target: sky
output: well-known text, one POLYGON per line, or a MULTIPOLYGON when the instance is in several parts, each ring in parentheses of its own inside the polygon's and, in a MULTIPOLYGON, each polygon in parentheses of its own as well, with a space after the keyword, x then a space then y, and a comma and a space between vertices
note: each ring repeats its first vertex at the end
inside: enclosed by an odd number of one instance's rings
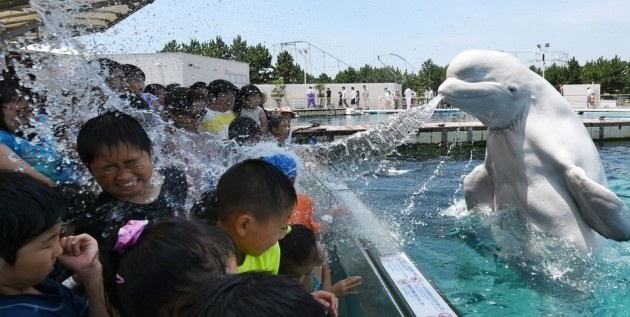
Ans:
MULTIPOLYGON (((205 42, 220 35, 228 44, 238 34, 250 44, 264 43, 274 56, 279 52, 278 42, 307 41, 343 62, 357 68, 366 64, 381 66, 378 57, 388 65, 416 70, 428 59, 441 66, 446 66, 456 54, 467 49, 489 49, 513 52, 526 64, 534 64, 541 56, 536 44, 550 43, 546 53, 546 61, 575 57, 581 64, 602 57, 609 59, 616 55, 625 60, 630 60, 630 37, 628 31, 630 24, 630 1, 624 0, 573 1, 551 0, 508 1, 504 0, 422 0, 354 1, 332 0, 305 1, 293 0, 256 1, 252 0, 156 0, 103 33, 85 37, 86 44, 108 53, 142 53, 159 51, 167 41, 187 42, 192 38, 205 42), (389 54, 401 56, 406 62, 389 54)), ((335 72, 337 62, 327 55, 325 65, 323 54, 311 48, 310 60, 311 72, 335 72)), ((304 63, 303 58, 294 51, 297 63, 304 63)))

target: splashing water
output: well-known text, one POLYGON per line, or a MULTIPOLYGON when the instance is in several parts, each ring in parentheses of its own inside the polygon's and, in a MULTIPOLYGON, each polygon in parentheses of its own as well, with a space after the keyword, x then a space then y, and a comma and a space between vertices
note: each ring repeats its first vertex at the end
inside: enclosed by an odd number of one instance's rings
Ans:
POLYGON ((326 144, 319 144, 309 147, 297 147, 296 151, 304 158, 315 165, 322 164, 327 166, 341 177, 353 178, 367 171, 377 170, 381 159, 390 154, 399 146, 406 143, 414 131, 421 127, 432 115, 434 110, 444 97, 438 96, 430 101, 426 106, 411 108, 390 117, 383 122, 365 131, 354 134, 344 140, 339 140, 326 144))

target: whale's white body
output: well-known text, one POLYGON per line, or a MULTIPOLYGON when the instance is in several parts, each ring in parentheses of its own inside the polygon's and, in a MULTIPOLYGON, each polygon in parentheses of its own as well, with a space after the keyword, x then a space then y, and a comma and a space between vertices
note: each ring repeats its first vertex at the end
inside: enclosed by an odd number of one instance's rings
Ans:
POLYGON ((439 87, 439 92, 444 95, 444 101, 475 116, 488 127, 485 163, 477 167, 465 178, 464 187, 468 209, 484 204, 495 210, 513 208, 537 229, 561 238, 568 238, 580 250, 587 253, 596 253, 606 244, 606 238, 621 241, 630 240, 630 219, 626 205, 607 188, 607 181, 599 155, 588 132, 567 101, 545 80, 525 67, 512 55, 492 51, 470 50, 459 54, 448 67, 446 81, 439 87))

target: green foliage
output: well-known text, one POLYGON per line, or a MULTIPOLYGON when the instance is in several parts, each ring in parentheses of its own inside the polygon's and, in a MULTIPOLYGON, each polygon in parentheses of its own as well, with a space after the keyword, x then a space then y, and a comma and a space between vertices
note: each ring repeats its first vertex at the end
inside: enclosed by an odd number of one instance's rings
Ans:
POLYGON ((279 108, 281 107, 282 97, 283 99, 286 93, 286 84, 284 84, 284 82, 282 78, 278 79, 270 80, 269 83, 274 85, 271 92, 271 96, 276 102, 279 108))
POLYGON ((278 54, 275 67, 274 74, 275 78, 281 78, 286 83, 294 84, 303 82, 304 74, 300 66, 295 63, 293 58, 291 54, 287 51, 283 51, 278 54))
POLYGON ((174 40, 168 42, 160 52, 181 52, 198 55, 237 61, 241 62, 248 63, 250 67, 250 81, 253 83, 264 83, 270 81, 272 74, 272 57, 268 49, 261 44, 250 46, 239 35, 233 39, 231 46, 229 45, 219 36, 207 42, 203 42, 193 39, 188 43, 178 43, 174 40))

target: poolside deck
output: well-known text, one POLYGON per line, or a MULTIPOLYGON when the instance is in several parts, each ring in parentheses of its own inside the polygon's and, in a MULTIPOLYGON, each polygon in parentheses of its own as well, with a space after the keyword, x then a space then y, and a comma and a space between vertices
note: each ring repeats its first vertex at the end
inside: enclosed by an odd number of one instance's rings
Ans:
MULTIPOLYGON (((414 131, 415 134, 408 143, 422 145, 453 143, 473 143, 484 142, 487 129, 484 125, 479 122, 433 122, 426 123, 420 128, 414 131)), ((582 121, 591 136, 593 140, 625 140, 630 139, 630 119, 605 118, 601 119, 583 119, 582 121)), ((293 136, 298 140, 309 140, 314 137, 319 141, 333 141, 369 129, 373 125, 323 125, 315 127, 295 127, 293 130, 293 136)))

